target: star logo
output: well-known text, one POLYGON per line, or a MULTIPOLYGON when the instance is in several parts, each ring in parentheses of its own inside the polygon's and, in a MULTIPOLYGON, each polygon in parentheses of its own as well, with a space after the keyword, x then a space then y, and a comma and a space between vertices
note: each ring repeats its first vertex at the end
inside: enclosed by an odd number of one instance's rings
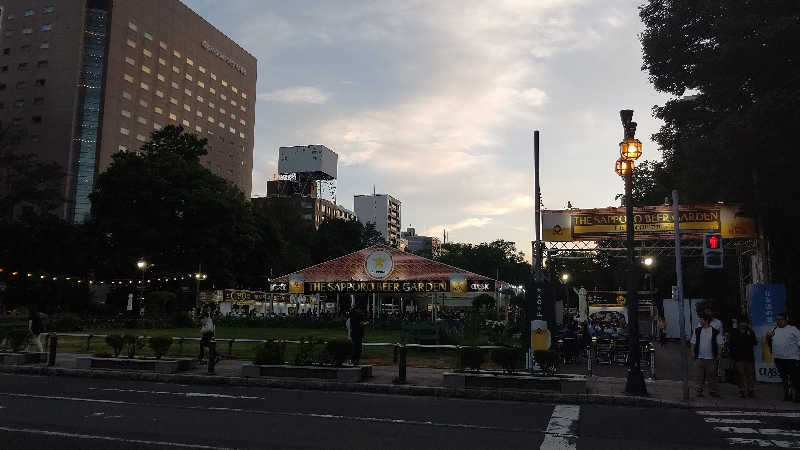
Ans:
POLYGON ((384 259, 381 257, 377 257, 375 260, 375 264, 376 268, 379 267, 384 267, 384 259))

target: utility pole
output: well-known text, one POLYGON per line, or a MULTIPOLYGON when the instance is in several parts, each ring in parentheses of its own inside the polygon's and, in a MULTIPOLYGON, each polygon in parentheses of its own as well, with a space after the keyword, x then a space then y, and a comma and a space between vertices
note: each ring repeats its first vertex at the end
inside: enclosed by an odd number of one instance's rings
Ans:
POLYGON ((682 265, 681 250, 681 240, 679 218, 679 195, 677 190, 672 190, 673 202, 673 206, 675 245, 677 286, 677 290, 676 294, 678 302, 681 345, 681 368, 682 380, 683 400, 689 402, 688 371, 688 355, 685 316, 685 310, 683 292, 682 265))

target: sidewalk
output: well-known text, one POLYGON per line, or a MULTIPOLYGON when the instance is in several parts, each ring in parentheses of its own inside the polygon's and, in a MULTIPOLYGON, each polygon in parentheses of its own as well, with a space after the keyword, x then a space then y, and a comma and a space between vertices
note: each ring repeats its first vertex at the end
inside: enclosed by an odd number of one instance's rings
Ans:
MULTIPOLYGON (((720 398, 706 397, 696 399, 691 381, 689 405, 682 401, 682 382, 678 379, 667 379, 647 380, 648 397, 637 397, 624 394, 626 368, 619 366, 602 366, 600 376, 587 377, 587 394, 564 394, 546 391, 531 391, 488 389, 455 389, 443 387, 443 373, 446 369, 407 368, 407 385, 392 384, 397 374, 397 366, 374 366, 372 378, 362 383, 343 383, 312 379, 262 378, 241 378, 241 367, 250 361, 225 359, 216 365, 214 375, 207 374, 207 366, 200 365, 190 371, 176 374, 160 374, 149 372, 110 370, 84 370, 75 368, 77 354, 59 354, 54 368, 41 365, 21 366, 1 366, 0 372, 29 374, 71 376, 180 383, 184 384, 235 385, 334 391, 351 391, 392 394, 505 400, 645 406, 778 410, 800 410, 800 403, 782 401, 782 390, 779 385, 762 383, 756 385, 756 399, 739 399, 737 386, 727 383, 719 383, 720 398)), ((661 366, 666 368, 665 363, 672 364, 671 369, 665 370, 668 377, 679 364, 672 361, 679 352, 676 345, 670 350, 664 349, 661 356, 661 366)), ((562 373, 585 373, 585 364, 566 366, 562 373)))

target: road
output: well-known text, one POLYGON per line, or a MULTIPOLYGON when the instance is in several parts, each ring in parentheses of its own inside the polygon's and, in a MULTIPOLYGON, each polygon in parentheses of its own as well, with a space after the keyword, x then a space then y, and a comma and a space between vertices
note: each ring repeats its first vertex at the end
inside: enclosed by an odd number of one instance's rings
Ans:
POLYGON ((488 401, 237 387, 189 386, 157 383, 76 378, 0 375, 0 441, 2 449, 139 449, 316 448, 491 449, 495 448, 560 449, 686 449, 776 447, 800 449, 800 414, 751 411, 694 411, 690 410, 488 401))

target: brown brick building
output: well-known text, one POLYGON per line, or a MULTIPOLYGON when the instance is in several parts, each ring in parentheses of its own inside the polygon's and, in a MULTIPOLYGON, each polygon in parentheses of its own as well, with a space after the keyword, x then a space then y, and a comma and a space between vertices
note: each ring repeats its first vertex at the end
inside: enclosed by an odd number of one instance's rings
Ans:
POLYGON ((211 171, 235 184, 249 197, 251 190, 257 67, 257 59, 177 0, 0 0, 0 121, 2 127, 19 127, 25 131, 17 151, 38 154, 41 159, 60 163, 67 174, 63 186, 63 194, 68 200, 58 213, 67 220, 82 222, 91 210, 88 198, 96 175, 109 166, 112 154, 118 151, 136 151, 153 130, 168 125, 178 125, 209 140, 209 153, 202 161, 211 171))

